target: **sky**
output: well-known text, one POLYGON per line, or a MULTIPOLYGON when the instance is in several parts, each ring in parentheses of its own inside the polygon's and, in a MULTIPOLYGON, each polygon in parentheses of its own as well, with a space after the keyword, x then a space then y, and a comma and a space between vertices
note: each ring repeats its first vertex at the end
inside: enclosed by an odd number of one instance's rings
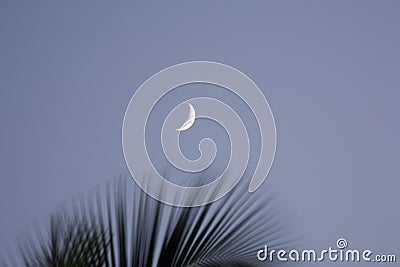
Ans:
POLYGON ((74 1, 0 1, 0 249, 7 247, 38 220, 45 218, 63 202, 78 197, 122 174, 128 174, 122 152, 121 139, 122 123, 125 110, 135 90, 151 75, 171 65, 194 60, 210 60, 230 65, 247 74, 261 88, 273 111, 277 130, 277 147, 275 160, 267 180, 258 192, 276 194, 301 235, 305 246, 318 248, 332 246, 338 238, 345 237, 353 248, 370 248, 385 254, 398 252, 400 216, 397 211, 399 180, 399 164, 400 64, 400 3, 396 1, 258 1, 251 2, 173 1, 138 3, 130 2, 74 1))

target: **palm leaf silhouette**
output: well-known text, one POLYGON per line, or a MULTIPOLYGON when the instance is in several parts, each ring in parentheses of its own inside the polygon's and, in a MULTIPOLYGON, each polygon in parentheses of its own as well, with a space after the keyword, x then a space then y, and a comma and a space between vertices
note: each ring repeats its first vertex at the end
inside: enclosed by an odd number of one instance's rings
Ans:
MULTIPOLYGON (((272 248, 285 248, 289 242, 285 237, 286 231, 277 211, 272 205, 272 199, 263 199, 247 193, 246 186, 239 184, 233 191, 223 198, 211 204, 193 208, 179 208, 163 204, 145 194, 136 184, 131 187, 126 178, 119 178, 112 185, 108 184, 104 195, 101 190, 97 190, 93 197, 54 214, 51 218, 47 233, 39 232, 35 239, 30 238, 22 242, 19 249, 23 266, 31 267, 69 267, 104 266, 108 267, 195 266, 201 267, 218 266, 258 266, 256 252, 267 243, 272 248), (133 188, 129 195, 126 190, 133 188)), ((18 260, 11 257, 8 261, 2 260, 3 266, 17 266, 18 260)), ((273 266, 271 261, 267 266, 273 266)))

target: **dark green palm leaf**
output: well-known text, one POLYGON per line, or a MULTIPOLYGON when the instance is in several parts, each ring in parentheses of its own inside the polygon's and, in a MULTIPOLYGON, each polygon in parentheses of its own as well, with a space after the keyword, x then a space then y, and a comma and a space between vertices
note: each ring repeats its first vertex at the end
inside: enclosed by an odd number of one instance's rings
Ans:
MULTIPOLYGON (((48 234, 38 234, 37 239, 23 242, 20 247, 23 262, 22 266, 59 267, 67 267, 105 266, 109 267, 176 266, 257 266, 256 252, 268 242, 269 246, 286 247, 285 230, 279 218, 279 214, 271 205, 272 199, 266 200, 247 193, 246 187, 239 184, 230 194, 212 204, 193 208, 179 208, 163 204, 145 194, 137 185, 130 182, 122 177, 116 181, 113 186, 107 185, 106 197, 98 190, 95 197, 74 206, 70 211, 66 209, 53 215, 50 221, 48 234), (127 193, 133 186, 133 192, 127 193)), ((10 261, 6 264, 3 259, 3 266, 15 266, 10 261)))

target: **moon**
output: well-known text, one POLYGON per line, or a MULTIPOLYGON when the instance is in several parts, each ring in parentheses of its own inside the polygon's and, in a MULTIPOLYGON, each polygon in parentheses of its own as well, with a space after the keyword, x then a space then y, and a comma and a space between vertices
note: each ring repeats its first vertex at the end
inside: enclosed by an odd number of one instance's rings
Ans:
POLYGON ((188 102, 189 108, 189 114, 187 120, 183 123, 181 127, 177 128, 176 130, 180 132, 189 129, 194 123, 195 119, 195 115, 196 115, 194 107, 189 103, 188 102))

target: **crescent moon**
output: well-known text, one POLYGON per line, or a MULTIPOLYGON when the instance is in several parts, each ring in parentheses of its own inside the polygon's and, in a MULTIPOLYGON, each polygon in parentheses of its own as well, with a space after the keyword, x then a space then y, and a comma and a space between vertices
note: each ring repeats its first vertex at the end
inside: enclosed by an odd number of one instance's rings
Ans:
POLYGON ((181 127, 177 128, 176 130, 180 132, 180 131, 184 131, 190 128, 194 123, 195 119, 195 115, 196 115, 194 107, 189 103, 188 102, 189 108, 189 114, 187 120, 183 123, 181 127))

